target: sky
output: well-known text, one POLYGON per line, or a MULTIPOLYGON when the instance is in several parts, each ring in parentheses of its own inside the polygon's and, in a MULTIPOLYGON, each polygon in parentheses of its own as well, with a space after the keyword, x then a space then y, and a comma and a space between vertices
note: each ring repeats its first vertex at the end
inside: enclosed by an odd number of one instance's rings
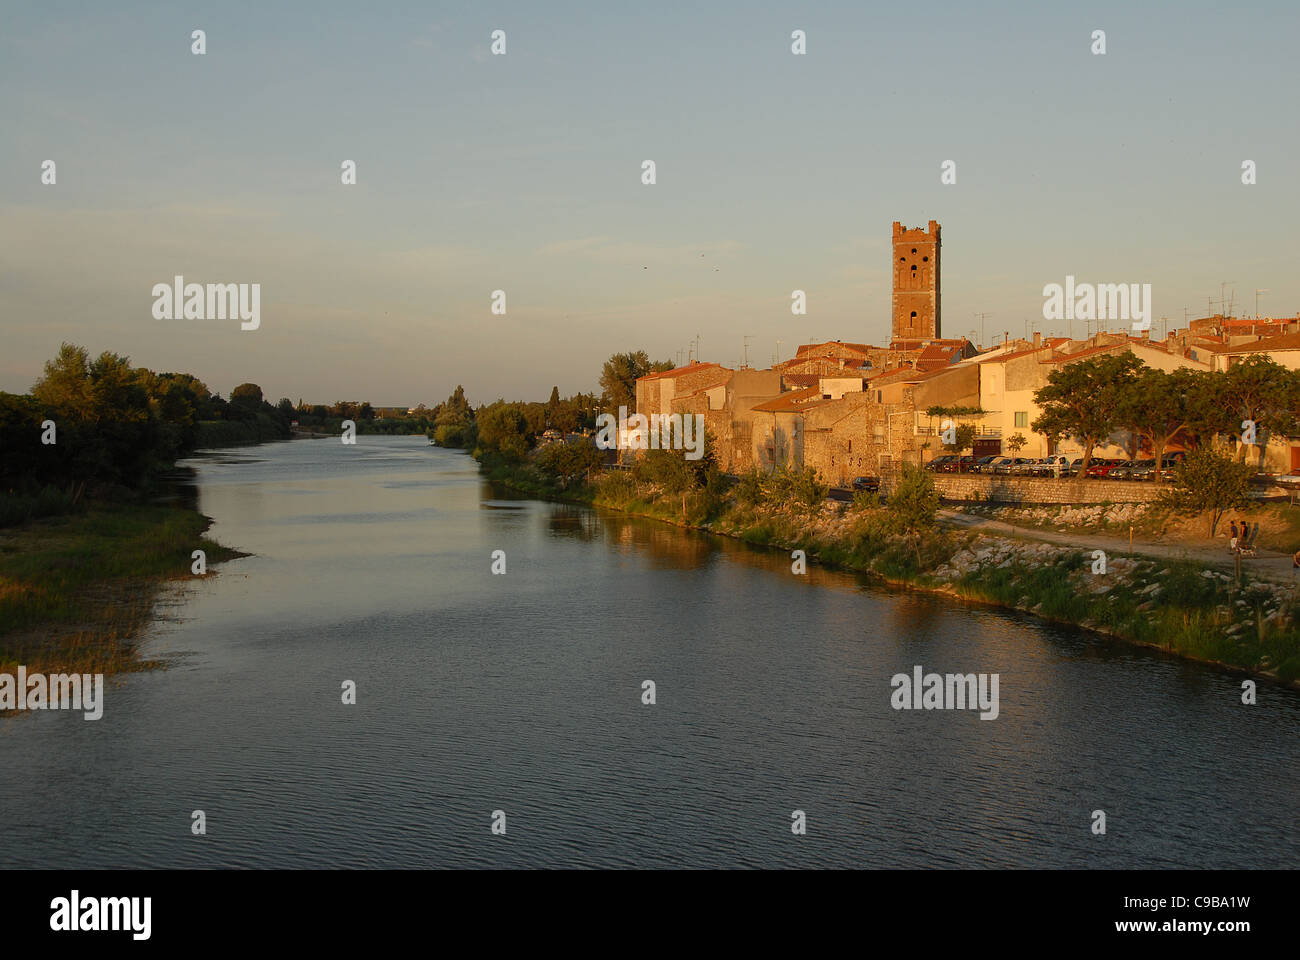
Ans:
POLYGON ((1300 3, 997 4, 506 2, 446 3, 10 3, 0 10, 0 391, 26 392, 63 340, 126 355, 143 367, 192 372, 220 393, 252 380, 271 398, 434 405, 462 383, 473 403, 595 390, 603 359, 631 349, 676 362, 697 338, 699 359, 735 365, 765 366, 807 341, 887 342, 890 334, 890 224, 942 223, 942 333, 982 339, 1086 332, 1041 319, 1045 283, 1151 283, 1155 320, 1202 316, 1227 281, 1240 312, 1278 316, 1300 311, 1296 234, 1300 202, 1295 39, 1300 33, 1300 3), (224 319, 155 320, 151 288, 180 274, 189 282, 261 284, 261 326, 252 332, 224 319), (807 292, 807 316, 791 315, 793 290, 807 292), (1241 184, 1242 160, 1256 162, 1257 184, 1241 184), (356 185, 341 183, 342 161, 356 162, 356 185), (943 161, 956 162, 956 184, 939 182, 943 161), (192 30, 205 30, 206 54, 192 54, 192 30), (793 30, 806 32, 806 55, 791 53, 793 30), (506 54, 491 54, 492 31, 505 31, 506 54), (56 184, 41 184, 43 161, 56 161, 56 184), (656 184, 642 184, 642 161, 656 162, 656 184), (506 291, 506 314, 491 313, 494 290, 506 291), (1106 54, 1092 53, 1096 29, 1105 30, 1106 54))

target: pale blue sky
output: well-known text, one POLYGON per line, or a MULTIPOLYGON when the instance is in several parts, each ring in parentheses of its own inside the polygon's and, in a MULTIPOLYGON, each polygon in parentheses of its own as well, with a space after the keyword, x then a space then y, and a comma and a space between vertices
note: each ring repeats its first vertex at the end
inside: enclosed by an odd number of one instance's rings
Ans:
POLYGON ((192 371, 222 393, 250 379, 274 397, 437 403, 460 381, 474 402, 594 388, 603 358, 636 347, 672 360, 699 333, 702 359, 736 363, 747 333, 756 366, 811 339, 888 341, 891 221, 943 223, 943 332, 963 336, 989 311, 986 338, 1041 322, 1042 286, 1073 274, 1081 281, 1152 283, 1155 316, 1200 315, 1226 279, 1248 313, 1262 287, 1261 313, 1293 315, 1300 307, 1295 238, 1300 209, 1296 79, 1300 5, 1289 3, 880 4, 848 3, 96 3, 7 3, 0 10, 0 390, 25 391, 63 339, 127 354, 144 366, 192 371), (241 333, 236 322, 153 320, 151 287, 179 273, 194 282, 261 282, 261 330, 241 333), (790 315, 790 292, 808 291, 809 316, 790 315), (491 30, 507 31, 507 55, 488 55, 491 30), (359 185, 340 185, 342 160, 356 160, 359 185), (1240 184, 1241 160, 1258 162, 1258 185, 1240 184), (807 56, 790 54, 791 30, 807 31, 807 56), (206 30, 208 54, 190 55, 190 32, 206 30), (58 185, 41 186, 40 163, 56 160, 58 185), (508 315, 490 314, 490 293, 506 290, 508 315), (940 163, 957 161, 957 185, 940 185, 940 163), (640 184, 642 160, 656 160, 658 184, 640 184), (1092 56, 1090 33, 1106 30, 1108 54, 1092 56))

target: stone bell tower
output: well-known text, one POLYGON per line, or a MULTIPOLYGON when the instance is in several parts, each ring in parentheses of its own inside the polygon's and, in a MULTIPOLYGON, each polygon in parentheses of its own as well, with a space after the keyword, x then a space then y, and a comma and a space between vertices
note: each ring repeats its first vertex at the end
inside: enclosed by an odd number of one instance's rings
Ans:
POLYGON ((892 339, 917 340, 941 338, 940 279, 940 224, 930 219, 927 229, 904 228, 900 222, 893 222, 893 266, 892 339))

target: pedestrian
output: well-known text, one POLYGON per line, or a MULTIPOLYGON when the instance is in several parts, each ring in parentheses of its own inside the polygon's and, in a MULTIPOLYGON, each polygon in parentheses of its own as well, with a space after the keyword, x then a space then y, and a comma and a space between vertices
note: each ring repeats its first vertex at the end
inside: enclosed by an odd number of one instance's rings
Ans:
POLYGON ((1239 533, 1237 523, 1234 519, 1230 526, 1230 550, 1235 552, 1237 548, 1239 533))

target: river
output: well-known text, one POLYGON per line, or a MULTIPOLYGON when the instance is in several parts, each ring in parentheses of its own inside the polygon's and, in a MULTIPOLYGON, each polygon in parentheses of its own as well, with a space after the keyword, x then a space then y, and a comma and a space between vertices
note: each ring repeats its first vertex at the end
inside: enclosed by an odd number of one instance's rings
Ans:
POLYGON ((317 439, 206 453, 190 460, 200 509, 216 521, 209 536, 253 555, 221 565, 216 576, 171 590, 143 649, 170 666, 111 681, 101 721, 51 710, 0 724, 0 867, 1199 867, 1293 867, 1300 862, 1300 694, 1261 682, 1257 706, 1242 705, 1239 677, 1024 616, 870 585, 855 575, 818 569, 794 576, 788 556, 645 520, 510 497, 484 483, 467 455, 428 447, 422 438, 360 437, 355 446, 317 439), (893 710, 890 678, 919 664, 927 671, 998 674, 1000 713, 991 721, 970 710, 893 710), (1106 834, 1092 834, 1093 810, 1106 811, 1106 834), (806 835, 791 833, 794 810, 805 812, 806 835), (193 811, 204 811, 206 835, 191 833, 193 811), (505 575, 490 572, 495 550, 505 551, 505 575), (655 681, 655 704, 642 703, 643 680, 655 681), (342 703, 343 682, 356 683, 356 704, 342 703), (494 810, 505 813, 505 834, 492 833, 494 810))

